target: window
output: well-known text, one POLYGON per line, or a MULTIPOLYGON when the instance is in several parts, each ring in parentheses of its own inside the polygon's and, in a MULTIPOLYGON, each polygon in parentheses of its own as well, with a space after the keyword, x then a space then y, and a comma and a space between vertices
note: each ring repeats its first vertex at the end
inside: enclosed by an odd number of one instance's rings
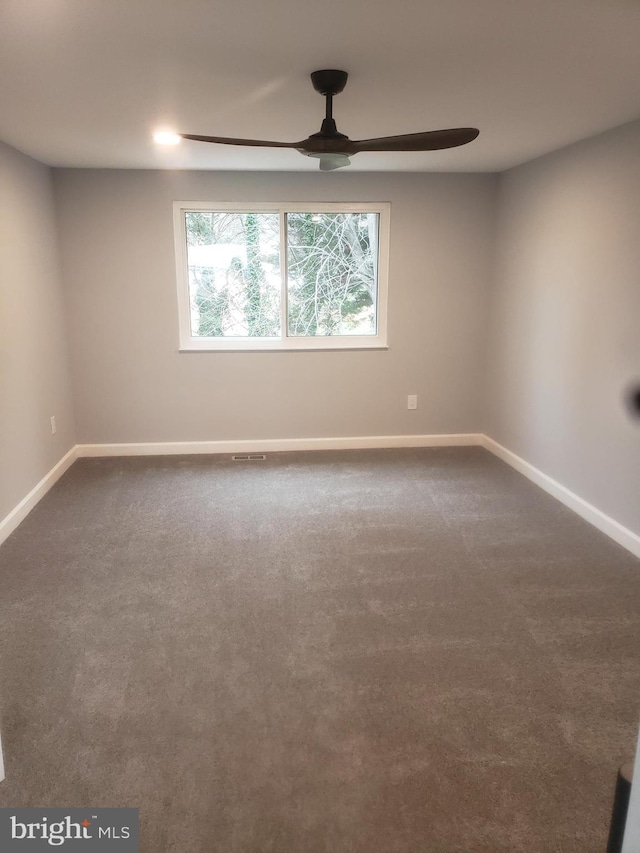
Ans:
POLYGON ((380 348, 386 347, 386 306, 389 224, 389 204, 360 204, 316 203, 279 205, 175 202, 174 207, 180 337, 180 350, 250 350, 380 348))

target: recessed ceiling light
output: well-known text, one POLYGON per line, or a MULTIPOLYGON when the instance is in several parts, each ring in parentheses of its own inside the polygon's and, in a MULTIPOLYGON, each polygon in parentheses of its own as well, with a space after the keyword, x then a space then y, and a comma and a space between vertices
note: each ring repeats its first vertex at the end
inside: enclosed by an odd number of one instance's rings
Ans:
POLYGON ((181 137, 173 131, 158 131, 153 134, 154 141, 159 144, 164 145, 176 145, 181 141, 181 137))

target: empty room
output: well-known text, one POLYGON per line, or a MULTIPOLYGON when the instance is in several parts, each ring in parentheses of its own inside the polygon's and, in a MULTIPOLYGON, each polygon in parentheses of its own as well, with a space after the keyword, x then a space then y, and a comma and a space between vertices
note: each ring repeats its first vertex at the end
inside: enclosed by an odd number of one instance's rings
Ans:
POLYGON ((67 848, 186 853, 640 853, 640 786, 632 786, 640 713, 640 8, 627 0, 407 0, 399 5, 374 1, 214 0, 4 0, 0 9, 0 803, 0 850, 67 848))

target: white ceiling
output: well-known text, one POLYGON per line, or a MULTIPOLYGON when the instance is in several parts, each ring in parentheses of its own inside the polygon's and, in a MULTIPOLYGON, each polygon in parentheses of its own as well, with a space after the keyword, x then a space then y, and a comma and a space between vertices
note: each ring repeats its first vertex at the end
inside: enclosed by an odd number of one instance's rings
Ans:
POLYGON ((634 0, 209 0, 0 0, 0 139, 50 165, 83 167, 317 170, 317 162, 289 150, 231 147, 184 141, 176 148, 160 148, 150 139, 153 129, 172 128, 183 132, 294 141, 319 129, 325 102, 310 86, 309 72, 325 67, 349 71, 347 89, 333 101, 338 129, 354 139, 415 132, 462 125, 480 127, 480 138, 466 147, 433 153, 358 153, 348 171, 499 171, 640 116, 640 2, 634 0))

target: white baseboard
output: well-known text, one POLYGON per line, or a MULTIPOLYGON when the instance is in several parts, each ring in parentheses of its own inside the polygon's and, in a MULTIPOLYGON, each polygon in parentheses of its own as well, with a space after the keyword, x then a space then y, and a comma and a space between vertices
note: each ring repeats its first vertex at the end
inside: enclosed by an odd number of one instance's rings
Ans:
POLYGON ((609 537, 638 557, 640 557, 640 536, 624 526, 552 478, 487 436, 483 434, 481 445, 515 469, 609 537))
POLYGON ((73 446, 65 455, 6 517, 0 521, 0 545, 4 542, 55 483, 68 469, 73 463, 77 457, 77 446, 73 446))
POLYGON ((484 438, 478 433, 466 434, 416 435, 376 436, 329 438, 273 439, 179 442, 135 443, 111 444, 90 444, 78 445, 78 456, 85 457, 148 455, 226 454, 243 453, 258 453, 292 451, 355 449, 428 447, 459 446, 479 446, 484 438))

